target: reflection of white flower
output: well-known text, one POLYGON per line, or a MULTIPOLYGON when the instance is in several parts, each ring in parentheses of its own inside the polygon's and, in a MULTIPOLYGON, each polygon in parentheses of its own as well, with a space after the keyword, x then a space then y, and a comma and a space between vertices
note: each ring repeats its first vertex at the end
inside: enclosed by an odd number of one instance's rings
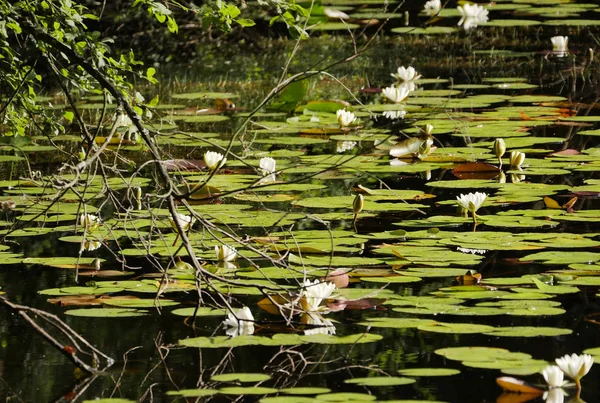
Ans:
POLYGON ((425 3, 424 8, 424 12, 429 16, 433 16, 439 13, 442 7, 441 0, 430 0, 425 3))
POLYGON ((397 73, 392 73, 391 76, 395 78, 399 81, 405 81, 405 82, 417 80, 421 77, 421 75, 417 73, 414 67, 410 66, 407 69, 403 66, 397 68, 397 73))
POLYGON ((543 398, 546 403, 563 403, 564 401, 564 397, 567 396, 566 392, 561 388, 553 388, 543 393, 543 398))
POLYGON ((342 153, 353 149, 357 144, 355 141, 338 141, 337 144, 336 152, 338 153, 342 153))
POLYGON ((339 10, 337 10, 330 8, 325 8, 324 10, 324 14, 329 18, 336 19, 340 19, 345 20, 350 18, 347 14, 339 10))
POLYGON ((320 282, 319 280, 315 280, 312 283, 310 280, 306 280, 303 284, 302 296, 305 302, 304 306, 306 310, 310 312, 319 310, 319 307, 323 299, 329 298, 336 287, 335 284, 326 282, 320 282))
POLYGON ((593 357, 588 354, 579 355, 573 354, 571 356, 567 355, 564 356, 555 360, 556 363, 565 374, 566 375, 577 382, 584 376, 588 373, 594 361, 593 357))
POLYGON ((486 253, 487 251, 488 250, 476 249, 471 249, 459 247, 458 246, 457 250, 463 253, 480 254, 482 255, 486 253))
POLYGON ((549 365, 541 371, 542 374, 549 388, 558 388, 562 387, 566 383, 564 380, 564 374, 562 370, 558 366, 554 365, 549 365))
POLYGON ((186 231, 192 226, 194 222, 194 218, 191 216, 186 215, 178 213, 175 213, 175 219, 172 218, 174 217, 169 217, 170 224, 172 228, 176 230, 177 229, 176 222, 177 221, 184 231, 186 231))
POLYGON ((474 213, 479 209, 487 198, 487 194, 480 192, 475 192, 477 193, 462 194, 457 198, 457 202, 461 208, 467 211, 474 213))
POLYGON ((332 335, 336 333, 336 329, 334 325, 331 320, 325 318, 317 313, 314 312, 303 315, 301 321, 306 324, 313 325, 316 327, 304 330, 304 335, 321 334, 332 335))
POLYGON ((390 101, 395 103, 399 103, 405 100, 408 96, 410 92, 409 88, 402 86, 394 87, 396 86, 390 86, 392 87, 387 87, 382 90, 382 94, 390 101))
POLYGON ((553 51, 555 52, 564 53, 568 52, 568 36, 555 36, 550 39, 552 40, 551 41, 553 46, 553 51))
POLYGON ((218 261, 227 262, 233 261, 236 257, 237 254, 236 249, 225 244, 221 244, 223 245, 215 245, 214 250, 215 248, 215 253, 218 261))
POLYGON ((461 15, 461 19, 458 23, 459 26, 463 26, 465 30, 468 30, 475 27, 488 21, 488 15, 489 11, 485 8, 477 4, 469 4, 467 3, 462 6, 458 6, 457 8, 461 15))
POLYGON ((204 160, 206 165, 209 170, 214 170, 222 167, 225 163, 227 159, 221 154, 217 152, 209 151, 204 154, 204 160))
POLYGON ((385 111, 383 112, 383 116, 388 119, 394 120, 397 119, 403 119, 406 114, 406 110, 397 110, 393 111, 385 111))
POLYGON ((337 120, 341 128, 342 127, 343 127, 351 125, 356 119, 355 115, 351 112, 342 109, 338 110, 337 110, 336 114, 337 120))
POLYGON ((102 221, 98 216, 91 214, 81 214, 79 218, 79 222, 81 226, 85 228, 86 230, 91 231, 97 229, 100 225, 102 221))
POLYGON ((243 335, 250 335, 254 333, 254 318, 251 311, 248 307, 244 307, 236 311, 235 316, 232 312, 228 313, 227 319, 222 323, 227 327, 226 334, 232 337, 243 335))

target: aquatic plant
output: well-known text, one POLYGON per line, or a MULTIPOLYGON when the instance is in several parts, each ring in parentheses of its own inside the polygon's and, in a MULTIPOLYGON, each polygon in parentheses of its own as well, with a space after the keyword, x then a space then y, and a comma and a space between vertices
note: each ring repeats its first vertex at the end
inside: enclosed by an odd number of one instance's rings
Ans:
POLYGON ((488 15, 489 11, 484 7, 477 4, 466 3, 463 5, 457 7, 461 17, 457 25, 460 26, 462 25, 465 30, 477 27, 478 25, 486 23, 488 20, 488 15))
POLYGON ((433 16, 439 13, 442 7, 442 5, 441 0, 428 0, 424 5, 424 10, 425 14, 429 16, 433 16))
POLYGON ((334 283, 322 282, 316 279, 313 281, 306 279, 302 285, 301 302, 304 309, 308 312, 323 310, 324 308, 320 306, 323 300, 329 298, 335 289, 336 287, 334 283))
POLYGON ((382 92, 383 96, 389 100, 394 103, 399 103, 404 101, 409 95, 410 91, 407 87, 401 86, 391 86, 383 89, 382 92))
POLYGON ((230 262, 236 259, 237 255, 236 249, 226 244, 220 245, 215 245, 214 249, 217 260, 221 262, 230 262))
POLYGON ((566 382, 564 380, 564 373, 561 368, 555 365, 550 365, 545 368, 541 372, 549 388, 560 388, 564 386, 566 382))
POLYGON ((204 154, 204 160, 206 165, 209 170, 215 170, 222 167, 225 163, 227 159, 221 154, 217 152, 209 151, 204 154))
POLYGON ((254 333, 254 317, 251 311, 248 307, 245 306, 234 312, 229 312, 226 319, 223 322, 223 324, 226 328, 226 334, 229 336, 234 337, 242 335, 250 335, 254 333))
POLYGON ((341 110, 337 110, 336 115, 340 128, 349 126, 354 123, 357 119, 353 113, 345 110, 339 109, 341 110))
POLYGON ((397 68, 397 73, 393 73, 390 75, 396 79, 396 80, 406 82, 418 80, 421 76, 421 75, 417 73, 414 67, 410 66, 407 69, 403 66, 397 68))
POLYGON ((576 382, 577 387, 581 388, 580 380, 588 373, 594 363, 594 359, 591 355, 587 354, 578 355, 574 353, 569 356, 568 354, 556 359, 555 361, 557 365, 562 371, 567 376, 576 382))

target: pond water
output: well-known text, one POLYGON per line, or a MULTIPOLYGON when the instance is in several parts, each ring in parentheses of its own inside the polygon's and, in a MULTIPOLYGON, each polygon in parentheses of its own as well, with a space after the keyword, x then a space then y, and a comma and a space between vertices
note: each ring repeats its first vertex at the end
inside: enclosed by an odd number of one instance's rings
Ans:
MULTIPOLYGON (((160 95, 148 120, 172 181, 183 191, 209 181, 176 209, 182 214, 198 216, 186 233, 204 272, 197 282, 188 252, 174 229, 164 194, 169 190, 142 141, 124 124, 103 152, 104 167, 93 165, 71 190, 62 193, 61 186, 74 178, 67 169, 56 171, 67 159, 55 150, 76 153, 80 147, 77 132, 56 138, 24 138, 3 152, 2 202, 13 200, 16 206, 4 205, 1 224, 6 246, 0 253, 0 285, 9 301, 53 313, 116 363, 94 377, 74 367, 63 352, 94 365, 87 346, 62 334, 54 321, 31 312, 37 324, 66 346, 62 352, 43 339, 21 316, 6 308, 0 315, 0 396, 7 401, 80 401, 108 398, 136 401, 236 401, 289 402, 338 401, 549 402, 600 400, 597 365, 583 380, 579 400, 574 387, 542 397, 546 387, 540 371, 561 355, 588 352, 600 360, 598 287, 600 283, 600 214, 598 82, 597 42, 599 5, 565 1, 552 6, 533 1, 496 2, 489 7, 489 22, 467 30, 456 26, 460 15, 451 3, 432 21, 419 12, 423 4, 411 4, 407 27, 403 7, 388 16, 378 5, 339 7, 351 16, 352 36, 342 30, 313 33, 294 53, 294 42, 273 40, 201 48, 190 65, 159 67, 161 87, 145 90, 146 101, 160 95), (396 104, 382 95, 400 66, 414 66, 422 78, 404 85, 410 95, 396 104), (348 274, 350 284, 311 300, 301 292, 304 279, 323 279, 334 271, 342 283, 348 274), (302 71, 328 69, 296 82, 254 113, 288 64, 284 79, 302 71), (222 324, 227 316, 222 304, 249 308, 256 323, 240 327, 241 336, 222 324), (540 394, 505 393, 495 380, 508 375, 538 386, 540 394), (488 196, 476 212, 461 213, 456 198, 478 191, 488 196), (210 174, 203 159, 206 152, 228 150, 226 163, 210 174), (235 261, 218 261, 214 247, 225 244, 237 249, 235 261), (352 110, 357 120, 341 128, 335 111, 352 110), (553 51, 551 36, 569 36, 568 49, 553 51), (506 152, 498 161, 495 139, 503 139, 506 152), (103 168, 124 176, 102 181, 103 168), (380 20, 361 30, 370 15, 380 20), (357 50, 360 57, 337 64, 357 50), (265 158, 275 159, 276 168, 267 167, 265 158), (389 17, 391 22, 379 33, 380 23, 389 17), (94 215, 80 222, 82 212, 94 215)), ((102 115, 99 98, 87 97, 79 102, 84 118, 93 123, 102 115)), ((66 104, 60 93, 45 98, 58 110, 66 104)))

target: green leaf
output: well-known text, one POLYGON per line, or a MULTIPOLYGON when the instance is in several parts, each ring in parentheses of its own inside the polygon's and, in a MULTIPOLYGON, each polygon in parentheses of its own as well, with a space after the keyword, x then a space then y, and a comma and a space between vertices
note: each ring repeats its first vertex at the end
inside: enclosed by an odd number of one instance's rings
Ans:
MULTIPOLYGON (((146 72, 146 78, 150 83, 154 84, 158 83, 158 80, 154 78, 154 76, 156 73, 156 69, 153 67, 149 67, 146 72)), ((158 95, 157 97, 154 97, 157 99, 158 95)))
POLYGON ((236 19, 235 22, 244 27, 250 27, 255 25, 255 23, 253 20, 249 19, 236 19))
POLYGON ((63 118, 67 120, 70 124, 71 123, 73 122, 74 114, 72 111, 65 111, 63 114, 63 118))

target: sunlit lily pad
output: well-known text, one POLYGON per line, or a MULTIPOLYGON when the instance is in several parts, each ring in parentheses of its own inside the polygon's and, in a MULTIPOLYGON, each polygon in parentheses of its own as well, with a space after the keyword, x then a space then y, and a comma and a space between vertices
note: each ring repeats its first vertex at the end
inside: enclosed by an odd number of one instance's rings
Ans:
POLYGON ((570 329, 547 327, 541 327, 514 326, 510 327, 500 327, 496 328, 492 331, 481 332, 487 335, 501 337, 549 337, 567 335, 574 332, 570 329))
POLYGON ((244 387, 239 386, 235 387, 225 387, 218 390, 220 394, 233 395, 259 395, 277 393, 278 389, 256 386, 244 387))
POLYGON ((342 392, 337 393, 333 393, 317 395, 316 397, 317 401, 330 402, 349 402, 372 401, 376 400, 376 396, 364 393, 342 392))
POLYGON ((411 378, 399 377, 386 377, 381 376, 381 377, 356 378, 350 379, 346 379, 343 383, 350 384, 354 384, 362 386, 389 386, 406 385, 411 384, 416 382, 416 380, 411 378))
POLYGON ((212 375, 211 380, 215 381, 224 382, 229 382, 238 381, 243 383, 248 382, 259 382, 268 380, 272 377, 270 375, 262 373, 229 373, 225 374, 212 375))
POLYGON ((460 370, 449 368, 412 368, 410 369, 404 369, 398 370, 399 373, 406 376, 421 377, 426 377, 449 376, 459 374, 460 370))
POLYGON ((144 316, 148 314, 145 311, 133 309, 119 308, 89 308, 85 309, 75 309, 66 311, 65 314, 68 315, 80 317, 97 318, 110 318, 133 317, 144 316))

